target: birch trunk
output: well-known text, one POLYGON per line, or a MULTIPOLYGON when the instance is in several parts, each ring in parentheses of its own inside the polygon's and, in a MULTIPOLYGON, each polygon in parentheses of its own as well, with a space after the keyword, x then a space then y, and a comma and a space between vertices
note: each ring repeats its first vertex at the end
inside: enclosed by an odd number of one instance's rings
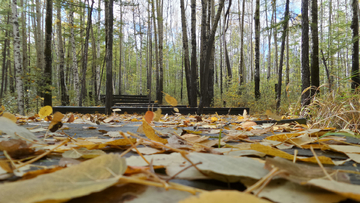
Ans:
POLYGON ((77 61, 76 50, 74 35, 74 15, 73 6, 71 3, 71 9, 69 15, 70 31, 70 36, 71 34, 70 41, 72 49, 72 60, 73 68, 72 66, 73 78, 73 82, 75 94, 75 99, 74 103, 77 104, 79 104, 80 93, 79 88, 79 77, 77 61))
POLYGON ((14 48, 13 46, 14 52, 14 61, 16 81, 17 101, 18 110, 19 114, 24 115, 24 100, 23 83, 22 79, 23 75, 21 64, 20 42, 20 38, 19 27, 17 9, 17 0, 12 0, 11 3, 12 14, 13 34, 14 41, 13 42, 14 48))

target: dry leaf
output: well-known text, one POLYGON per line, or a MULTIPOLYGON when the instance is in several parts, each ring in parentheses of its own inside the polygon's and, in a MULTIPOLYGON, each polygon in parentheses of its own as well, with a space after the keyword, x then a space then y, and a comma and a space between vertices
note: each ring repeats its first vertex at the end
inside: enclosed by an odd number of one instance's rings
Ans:
POLYGON ((34 134, 25 128, 22 127, 17 125, 14 123, 9 119, 4 117, 0 117, 0 130, 10 136, 11 138, 16 139, 22 139, 26 141, 36 141, 42 143, 34 134))
POLYGON ((210 203, 217 203, 221 202, 232 203, 237 203, 241 202, 248 203, 269 203, 271 202, 263 199, 262 199, 250 194, 237 191, 229 191, 215 190, 217 191, 199 193, 199 196, 193 196, 183 200, 179 201, 179 203, 205 203, 203 202, 210 203))
POLYGON ((39 112, 39 116, 42 120, 43 119, 48 116, 53 112, 53 110, 51 106, 45 106, 41 108, 39 112))
POLYGON ((8 112, 4 112, 3 115, 3 117, 7 118, 14 122, 15 124, 17 121, 17 120, 16 116, 8 112))
POLYGON ((89 150, 85 148, 81 148, 79 149, 75 149, 67 151, 62 154, 62 157, 67 158, 71 158, 76 159, 81 157, 82 158, 89 159, 93 158, 106 154, 104 151, 100 150, 89 150))
POLYGON ((101 156, 71 167, 48 174, 45 174, 29 180, 4 183, 0 185, 0 202, 13 203, 25 203, 49 201, 51 200, 59 202, 86 195, 103 190, 115 184, 126 170, 126 164, 125 159, 119 157, 119 155, 111 154, 101 156))
POLYGON ((155 111, 155 115, 153 120, 155 121, 159 121, 161 117, 162 110, 159 108, 155 111))
POLYGON ((352 199, 358 201, 360 201, 360 186, 351 184, 334 181, 322 179, 313 179, 309 181, 308 184, 312 185, 331 191, 344 196, 352 199))
POLYGON ((74 122, 75 118, 74 120, 74 116, 75 115, 71 114, 67 121, 69 123, 70 123, 74 122))
POLYGON ((273 119, 278 121, 281 120, 281 116, 276 115, 276 114, 271 112, 271 110, 266 110, 265 114, 269 117, 273 119))
POLYGON ((172 106, 177 106, 178 103, 176 99, 168 94, 166 92, 165 94, 165 98, 166 102, 170 104, 172 106))
POLYGON ((147 111, 145 114, 144 118, 146 122, 150 124, 152 121, 154 117, 154 113, 151 111, 147 111))
POLYGON ((1 141, 0 144, 0 151, 2 151, 6 150, 11 157, 16 158, 26 155, 30 155, 34 153, 34 150, 28 145, 26 141, 19 139, 11 139, 7 141, 1 141))
POLYGON ((168 143, 167 142, 167 140, 159 137, 159 136, 156 135, 154 130, 144 119, 143 121, 143 130, 146 136, 147 137, 152 140, 155 141, 160 142, 164 144, 168 143))

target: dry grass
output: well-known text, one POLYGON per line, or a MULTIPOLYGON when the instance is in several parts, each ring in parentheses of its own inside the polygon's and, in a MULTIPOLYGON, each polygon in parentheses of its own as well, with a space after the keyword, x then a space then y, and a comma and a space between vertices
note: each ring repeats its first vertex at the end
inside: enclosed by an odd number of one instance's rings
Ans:
POLYGON ((360 109, 359 94, 352 92, 345 92, 333 91, 329 93, 324 93, 319 95, 315 95, 312 99, 311 104, 301 110, 301 114, 309 118, 309 122, 314 128, 329 127, 335 127, 341 129, 349 129, 354 132, 359 133, 360 115, 360 109))

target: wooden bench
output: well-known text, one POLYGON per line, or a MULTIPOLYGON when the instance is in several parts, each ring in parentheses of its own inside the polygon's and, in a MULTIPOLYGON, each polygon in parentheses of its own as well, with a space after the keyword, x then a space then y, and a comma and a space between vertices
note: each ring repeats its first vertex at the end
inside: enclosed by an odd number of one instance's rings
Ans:
MULTIPOLYGON (((155 101, 150 101, 148 95, 113 95, 112 107, 113 106, 144 106, 153 105, 151 106, 158 105, 153 102, 155 101)), ((105 95, 100 95, 100 98, 103 103, 105 103, 105 95)))

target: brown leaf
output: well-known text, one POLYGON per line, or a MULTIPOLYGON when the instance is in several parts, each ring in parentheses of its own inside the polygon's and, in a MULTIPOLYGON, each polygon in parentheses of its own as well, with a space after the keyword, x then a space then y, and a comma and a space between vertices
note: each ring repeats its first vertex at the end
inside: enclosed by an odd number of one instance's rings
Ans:
POLYGON ((75 119, 74 120, 74 116, 75 115, 71 114, 67 121, 68 123, 72 123, 75 119))
POLYGON ((152 121, 154 117, 154 112, 150 111, 147 111, 145 114, 144 118, 146 122, 150 124, 152 121))
POLYGON ((1 141, 0 144, 0 151, 2 151, 6 150, 11 157, 16 158, 26 155, 29 155, 34 153, 34 150, 30 148, 26 141, 19 139, 11 139, 7 141, 1 141))

